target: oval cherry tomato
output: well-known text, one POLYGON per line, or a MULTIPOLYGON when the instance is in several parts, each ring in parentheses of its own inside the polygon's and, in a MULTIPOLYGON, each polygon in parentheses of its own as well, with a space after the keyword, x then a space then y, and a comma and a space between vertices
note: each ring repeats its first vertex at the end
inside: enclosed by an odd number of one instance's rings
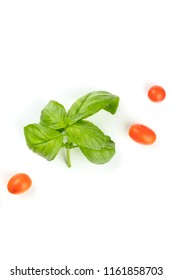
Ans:
POLYGON ((146 144, 144 145, 152 144, 154 143, 156 139, 156 135, 155 132, 146 126, 141 124, 134 124, 130 127, 129 132, 129 136, 135 141, 141 144, 146 144))
POLYGON ((154 85, 156 86, 152 86, 148 91, 148 96, 151 101, 155 102, 159 102, 165 99, 166 93, 164 89, 160 86, 154 85))
POLYGON ((26 191, 30 188, 32 183, 31 179, 27 174, 23 173, 19 173, 17 174, 12 177, 11 178, 8 182, 7 187, 9 192, 13 194, 20 194, 26 191))

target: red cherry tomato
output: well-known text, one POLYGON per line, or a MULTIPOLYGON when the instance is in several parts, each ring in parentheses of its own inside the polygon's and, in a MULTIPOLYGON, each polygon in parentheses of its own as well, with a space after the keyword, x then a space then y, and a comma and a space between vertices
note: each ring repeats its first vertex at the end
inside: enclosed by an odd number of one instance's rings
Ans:
POLYGON ((130 127, 129 131, 129 135, 132 139, 138 143, 146 145, 154 143, 156 139, 156 135, 155 132, 146 126, 141 124, 134 124, 130 127))
POLYGON ((7 187, 9 192, 13 194, 20 194, 26 191, 30 188, 32 183, 31 179, 27 174, 23 173, 19 173, 17 174, 12 177, 11 178, 8 182, 7 187))
POLYGON ((151 101, 155 102, 159 102, 165 99, 166 95, 166 93, 164 89, 160 86, 155 85, 157 86, 152 86, 148 91, 148 96, 151 101))

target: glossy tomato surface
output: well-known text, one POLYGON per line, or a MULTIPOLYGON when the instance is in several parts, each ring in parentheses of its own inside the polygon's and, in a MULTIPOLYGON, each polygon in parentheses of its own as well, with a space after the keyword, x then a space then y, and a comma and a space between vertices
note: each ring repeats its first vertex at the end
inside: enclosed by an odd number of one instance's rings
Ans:
POLYGON ((148 91, 148 96, 151 101, 155 102, 159 102, 165 99, 166 95, 166 93, 164 89, 160 86, 155 85, 157 86, 152 86, 148 91))
POLYGON ((154 131, 148 127, 144 125, 140 124, 134 124, 130 127, 129 131, 129 135, 132 139, 138 143, 146 145, 152 144, 154 143, 156 139, 156 135, 154 131))
POLYGON ((7 187, 9 192, 13 194, 20 194, 26 191, 31 187, 32 181, 31 179, 27 174, 23 173, 19 173, 17 174, 12 177, 11 178, 8 182, 7 187))

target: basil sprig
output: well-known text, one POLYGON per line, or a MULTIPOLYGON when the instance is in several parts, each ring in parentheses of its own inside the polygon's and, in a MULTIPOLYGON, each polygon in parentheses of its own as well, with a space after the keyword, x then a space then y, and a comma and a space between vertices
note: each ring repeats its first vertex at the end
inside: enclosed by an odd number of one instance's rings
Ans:
POLYGON ((119 104, 119 97, 108 92, 104 91, 97 91, 86 94, 73 103, 70 109, 66 112, 64 106, 57 102, 51 100, 44 108, 41 112, 40 120, 39 124, 30 124, 24 127, 24 133, 27 145, 32 151, 40 155, 50 161, 55 158, 61 148, 66 148, 67 153, 67 164, 69 168, 71 166, 70 153, 70 149, 78 147, 88 160, 96 164, 103 164, 111 160, 115 153, 115 143, 96 126, 92 123, 86 120, 85 119, 103 109, 112 114, 115 114, 119 104))

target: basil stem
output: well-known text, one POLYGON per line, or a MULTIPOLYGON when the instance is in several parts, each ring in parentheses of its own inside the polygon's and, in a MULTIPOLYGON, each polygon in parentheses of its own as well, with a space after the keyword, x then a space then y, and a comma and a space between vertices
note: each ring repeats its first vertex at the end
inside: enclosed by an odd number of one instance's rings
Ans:
POLYGON ((70 151, 70 143, 67 138, 66 154, 66 159, 67 165, 70 169, 71 166, 71 162, 70 151))

